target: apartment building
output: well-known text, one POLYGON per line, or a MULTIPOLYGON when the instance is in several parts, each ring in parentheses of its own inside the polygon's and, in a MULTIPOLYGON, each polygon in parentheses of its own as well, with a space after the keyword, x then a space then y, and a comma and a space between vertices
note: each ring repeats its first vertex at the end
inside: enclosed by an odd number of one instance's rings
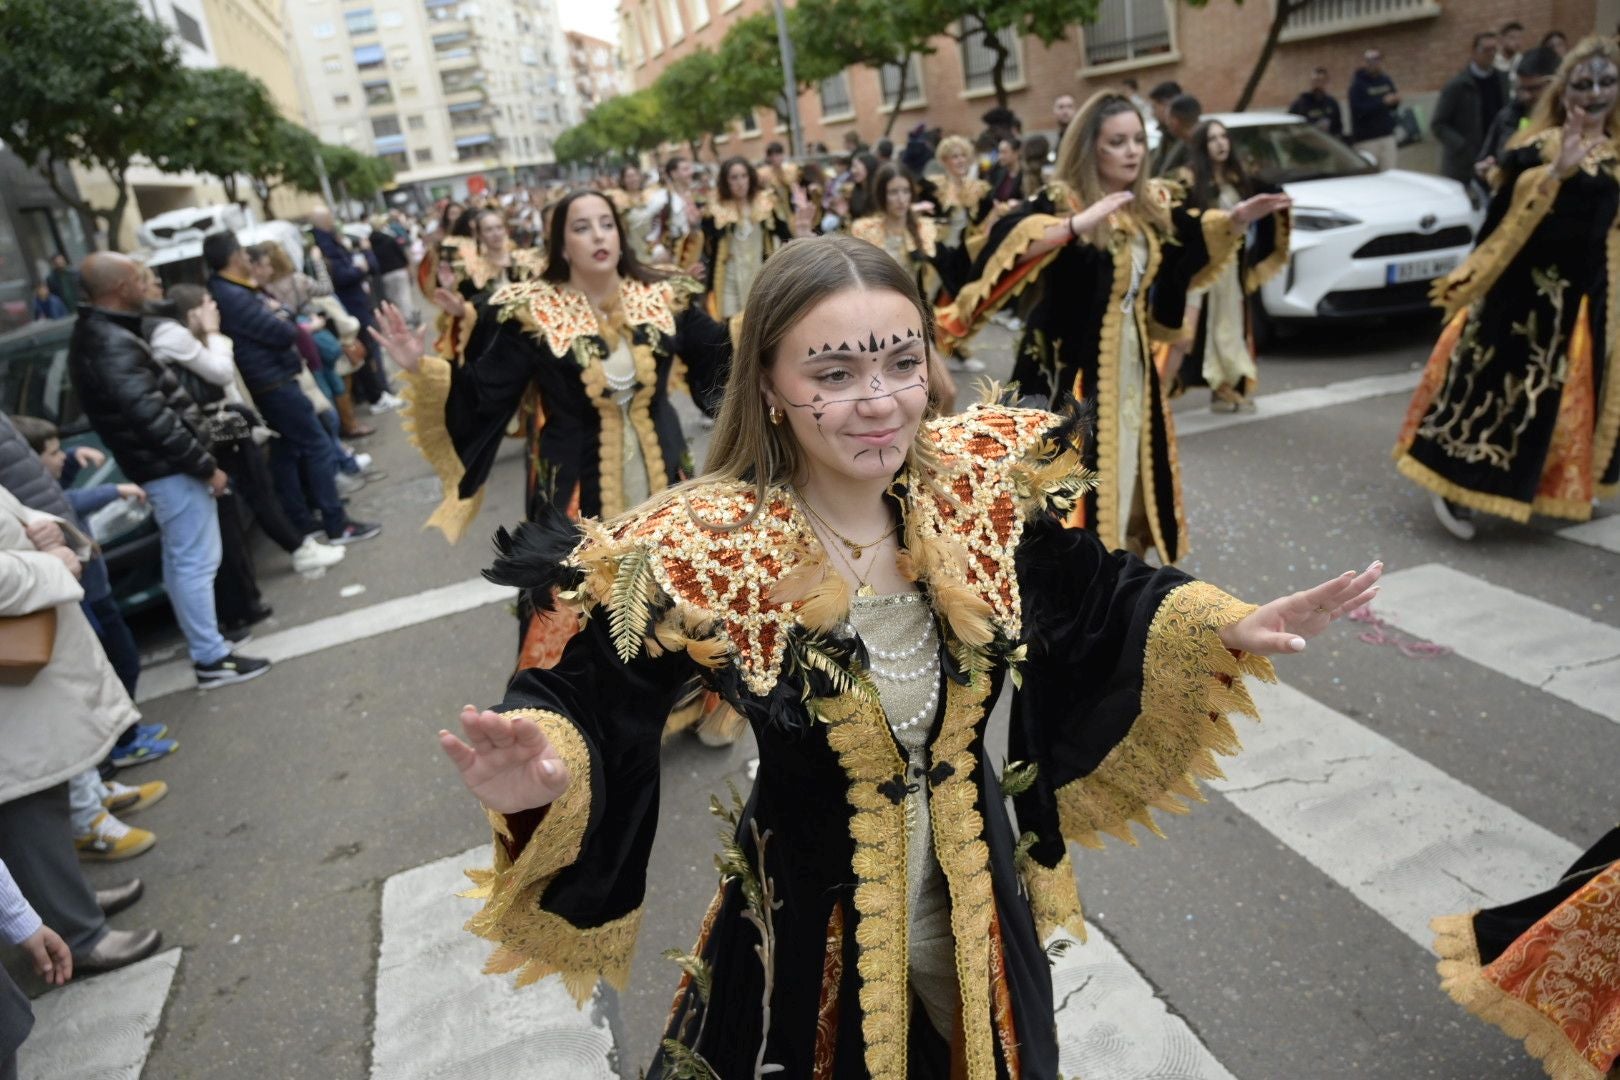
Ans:
MULTIPOLYGON (((1175 79, 1213 112, 1234 107, 1276 10, 1270 0, 1211 0, 1201 9, 1173 0, 1102 0, 1095 24, 1079 26, 1051 46, 1009 32, 1004 38, 1012 53, 1005 73, 1011 106, 1030 133, 1054 128, 1050 104, 1059 92, 1080 98, 1133 76, 1144 94, 1160 81, 1175 79)), ((1376 45, 1408 100, 1422 106, 1466 63, 1473 34, 1518 19, 1533 44, 1546 30, 1561 29, 1572 41, 1598 28, 1613 34, 1620 10, 1615 0, 1374 0, 1317 0, 1292 18, 1251 106, 1283 108, 1308 84, 1312 67, 1327 66, 1334 92, 1342 98, 1363 50, 1376 45)), ((898 145, 919 122, 971 136, 982 130, 981 115, 996 103, 990 74, 995 55, 977 39, 964 45, 944 36, 933 40, 934 52, 913 58, 902 102, 897 70, 847 69, 799 97, 807 145, 820 142, 837 151, 851 130, 867 144, 881 137, 895 108, 900 111, 892 132, 898 145)), ((769 0, 620 0, 621 43, 634 88, 649 86, 670 63, 699 46, 716 47, 736 20, 771 9, 769 0)), ((787 138, 787 123, 768 108, 742 118, 721 141, 720 152, 760 157, 767 141, 787 138)))
POLYGON ((570 65, 582 116, 601 102, 625 92, 629 84, 617 46, 607 41, 575 31, 567 31, 565 35, 570 65))
POLYGON ((422 201, 531 182, 554 162, 552 140, 579 118, 576 94, 554 0, 287 0, 287 31, 300 70, 311 127, 321 139, 385 158, 395 166, 395 183, 422 201))

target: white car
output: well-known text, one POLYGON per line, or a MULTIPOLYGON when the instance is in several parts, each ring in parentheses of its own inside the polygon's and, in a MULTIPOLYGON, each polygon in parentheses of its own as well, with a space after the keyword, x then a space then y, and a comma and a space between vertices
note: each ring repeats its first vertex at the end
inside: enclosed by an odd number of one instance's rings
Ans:
POLYGON ((1257 112, 1206 115, 1227 127, 1241 161, 1261 179, 1281 187, 1294 201, 1291 253, 1287 268, 1264 286, 1254 312, 1256 337, 1269 337, 1274 321, 1395 315, 1426 310, 1431 282, 1455 268, 1469 253, 1485 212, 1482 201, 1454 180, 1403 170, 1379 172, 1357 152, 1291 113, 1257 112))

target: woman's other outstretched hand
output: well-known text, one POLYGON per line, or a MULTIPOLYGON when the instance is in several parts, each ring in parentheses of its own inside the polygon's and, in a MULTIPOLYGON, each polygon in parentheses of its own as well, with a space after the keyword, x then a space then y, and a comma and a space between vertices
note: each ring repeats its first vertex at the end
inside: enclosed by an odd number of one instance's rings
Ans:
POLYGON ((1383 563, 1376 561, 1360 574, 1350 571, 1312 588, 1270 601, 1239 621, 1222 628, 1218 634, 1226 647, 1265 656, 1303 652, 1310 638, 1321 633, 1334 620, 1371 601, 1379 591, 1376 583, 1384 569, 1383 563))
POLYGON ((438 732, 439 745, 456 766, 466 787, 491 811, 509 814, 549 805, 566 791, 570 780, 568 770, 539 726, 525 717, 507 717, 469 705, 461 711, 460 720, 467 742, 445 729, 438 732))
POLYGON ((378 309, 378 325, 370 328, 369 332, 376 341, 401 368, 413 374, 420 368, 425 349, 424 335, 422 331, 412 329, 399 309, 386 300, 378 309))

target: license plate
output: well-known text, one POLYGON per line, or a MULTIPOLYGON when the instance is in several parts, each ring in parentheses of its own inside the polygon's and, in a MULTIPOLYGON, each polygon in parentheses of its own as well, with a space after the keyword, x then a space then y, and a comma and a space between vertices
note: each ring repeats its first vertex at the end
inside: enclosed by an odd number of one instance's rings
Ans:
POLYGON ((1386 265, 1386 284, 1392 285, 1424 281, 1440 277, 1448 273, 1458 265, 1460 259, 1456 256, 1452 255, 1390 264, 1386 265))

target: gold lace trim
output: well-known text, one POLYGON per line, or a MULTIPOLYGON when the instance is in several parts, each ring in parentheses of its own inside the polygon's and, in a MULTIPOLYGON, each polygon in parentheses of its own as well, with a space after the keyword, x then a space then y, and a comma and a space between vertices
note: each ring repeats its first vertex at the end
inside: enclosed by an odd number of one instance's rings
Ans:
MULTIPOLYGON (((948 763, 954 771, 930 789, 929 811, 934 833, 935 850, 949 888, 965 1055, 969 1080, 995 1080, 996 1072, 991 1001, 989 939, 994 910, 988 847, 983 838, 984 822, 975 805, 979 793, 974 778, 976 759, 971 747, 989 690, 989 677, 976 672, 967 684, 949 681, 942 727, 931 748, 930 759, 934 768, 948 763)), ((905 865, 903 850, 900 869, 903 884, 905 865)), ((887 726, 880 734, 888 740, 887 726)))
POLYGON ((424 357, 417 372, 402 372, 405 380, 403 395, 406 403, 402 411, 403 426, 409 440, 427 460, 440 479, 443 498, 423 527, 438 527, 450 543, 458 542, 481 507, 484 495, 482 488, 469 499, 459 497, 459 486, 465 474, 465 467, 456 450, 445 423, 445 410, 452 382, 453 366, 440 357, 424 357))
POLYGON ((1188 287, 1189 293, 1208 289, 1230 266, 1237 258, 1241 250, 1244 237, 1244 231, 1235 229, 1230 215, 1224 210, 1211 209, 1203 212, 1199 217, 1204 242, 1208 258, 1206 262, 1192 277, 1188 287))
POLYGON ((1247 270, 1244 276, 1244 286, 1246 293, 1253 295, 1287 265, 1291 250, 1292 214, 1287 208, 1276 212, 1274 216, 1275 240, 1273 252, 1263 260, 1247 270))
MULTIPOLYGON (((765 188, 757 192, 747 210, 752 221, 762 226, 767 226, 777 212, 776 194, 772 188, 765 188)), ((716 229, 726 229, 738 223, 740 216, 733 201, 729 200, 716 200, 710 203, 708 213, 716 229)))
MULTIPOLYGON (((1606 357, 1593 357, 1594 369, 1601 373, 1603 399, 1599 406, 1594 432, 1593 451, 1593 475, 1599 497, 1613 495, 1613 485, 1602 485, 1603 478, 1614 459, 1620 439, 1620 304, 1611 302, 1606 305, 1605 340, 1608 352, 1606 357)), ((1612 290, 1620 279, 1620 231, 1611 229, 1606 241, 1608 287, 1612 290)))
POLYGON ((1064 223, 1061 217, 1033 213, 1013 227, 996 248, 981 274, 962 288, 950 304, 939 311, 942 347, 948 352, 957 343, 970 337, 997 311, 1027 289, 1063 249, 1056 248, 1039 256, 1017 284, 998 295, 996 291, 1005 276, 1015 269, 1028 249, 1043 238, 1048 227, 1064 223))
POLYGON ((851 693, 817 703, 816 711, 828 724, 828 744, 837 753, 848 780, 847 798, 852 810, 849 827, 854 846, 851 869, 857 878, 854 900, 858 918, 856 931, 859 992, 866 1068, 873 1080, 903 1080, 907 1075, 907 1045, 911 994, 907 990, 908 926, 906 891, 907 838, 904 806, 880 792, 879 785, 903 773, 905 766, 887 729, 887 722, 875 695, 851 693))
POLYGON ((1163 837, 1150 809, 1179 814, 1189 811, 1185 800, 1204 801, 1196 780, 1222 777, 1214 754, 1234 754, 1241 748, 1228 714, 1258 715, 1240 677, 1246 674, 1271 682, 1276 678, 1269 660, 1248 653, 1236 658, 1220 641, 1216 631, 1256 610, 1206 583, 1193 580, 1177 588, 1164 599, 1150 627, 1144 659, 1141 710, 1128 733, 1092 774, 1063 785, 1057 792, 1061 829, 1069 841, 1101 849, 1103 832, 1135 846, 1134 822, 1163 837))
POLYGON ((1493 1025, 1512 1038, 1522 1040, 1528 1053, 1541 1062, 1549 1077, 1559 1080, 1605 1080, 1605 1076, 1577 1051, 1556 1022, 1529 1003, 1502 990, 1486 977, 1478 952, 1471 914, 1436 917, 1429 924, 1437 935, 1434 948, 1440 959, 1437 965, 1443 991, 1472 1015, 1493 1025))
POLYGON ((1468 489, 1441 475, 1412 457, 1403 448, 1397 447, 1396 469, 1402 476, 1450 501, 1469 508, 1522 523, 1529 521, 1532 513, 1532 504, 1502 496, 1468 489))
POLYGON ((497 837, 493 869, 466 871, 476 887, 461 895, 486 901, 482 910, 466 923, 466 929, 499 945, 483 969, 490 974, 518 973, 516 986, 526 986, 549 974, 560 974, 569 992, 581 1006, 602 977, 622 991, 627 982, 632 953, 642 914, 640 907, 600 926, 580 928, 541 907, 544 891, 559 872, 578 858, 591 812, 590 751, 582 735, 570 721, 556 713, 538 709, 517 709, 502 715, 531 719, 540 727, 569 771, 569 785, 552 804, 515 860, 509 856, 505 841, 512 839, 502 814, 488 814, 497 837))
POLYGON ((1562 183, 1547 164, 1526 169, 1516 181, 1508 210, 1495 230, 1458 268, 1435 283, 1431 291, 1431 302, 1443 309, 1447 322, 1460 310, 1485 296, 1519 252, 1554 203, 1562 183), (1552 179, 1551 190, 1543 190, 1543 180, 1552 179))
MULTIPOLYGON (((602 336, 603 328, 589 299, 577 290, 536 278, 503 286, 491 296, 490 306, 498 310, 500 319, 517 318, 526 329, 541 339, 557 358, 567 357, 580 337, 602 336)), ((626 277, 621 283, 616 305, 627 327, 651 325, 666 335, 674 335, 675 290, 669 282, 644 283, 626 277)))
MULTIPOLYGON (((1128 317, 1137 318, 1145 306, 1147 286, 1152 280, 1148 271, 1144 271, 1134 313, 1124 312, 1122 304, 1131 282, 1131 242, 1128 232, 1115 230, 1111 239, 1112 276, 1108 301, 1099 336, 1096 397, 1097 423, 1094 435, 1099 476, 1118 477, 1119 441, 1118 437, 1119 375, 1123 320, 1128 317)), ((1097 488, 1097 520, 1090 524, 1111 550, 1120 532, 1119 526, 1121 493, 1117 483, 1105 483, 1097 488)), ((1076 372, 1074 385, 1052 388, 1054 393, 1070 393, 1077 400, 1084 400, 1090 389, 1081 385, 1083 374, 1082 368, 1076 372)), ((1158 254, 1153 231, 1147 230, 1149 271, 1156 269, 1158 254)), ((1128 500, 1132 493, 1126 492, 1122 496, 1128 500)))
POLYGON ((1043 942, 1059 929, 1066 930, 1083 943, 1087 937, 1076 876, 1069 854, 1066 850, 1058 864, 1048 868, 1032 858, 1027 859, 1021 871, 1039 938, 1043 942))
MULTIPOLYGON (((914 240, 910 229, 903 231, 904 250, 908 254, 915 254, 920 250, 925 257, 933 257, 936 250, 936 229, 932 218, 922 217, 917 220, 917 238, 914 240)), ((851 224, 850 231, 852 236, 885 250, 886 226, 884 214, 873 214, 856 220, 851 224)))

